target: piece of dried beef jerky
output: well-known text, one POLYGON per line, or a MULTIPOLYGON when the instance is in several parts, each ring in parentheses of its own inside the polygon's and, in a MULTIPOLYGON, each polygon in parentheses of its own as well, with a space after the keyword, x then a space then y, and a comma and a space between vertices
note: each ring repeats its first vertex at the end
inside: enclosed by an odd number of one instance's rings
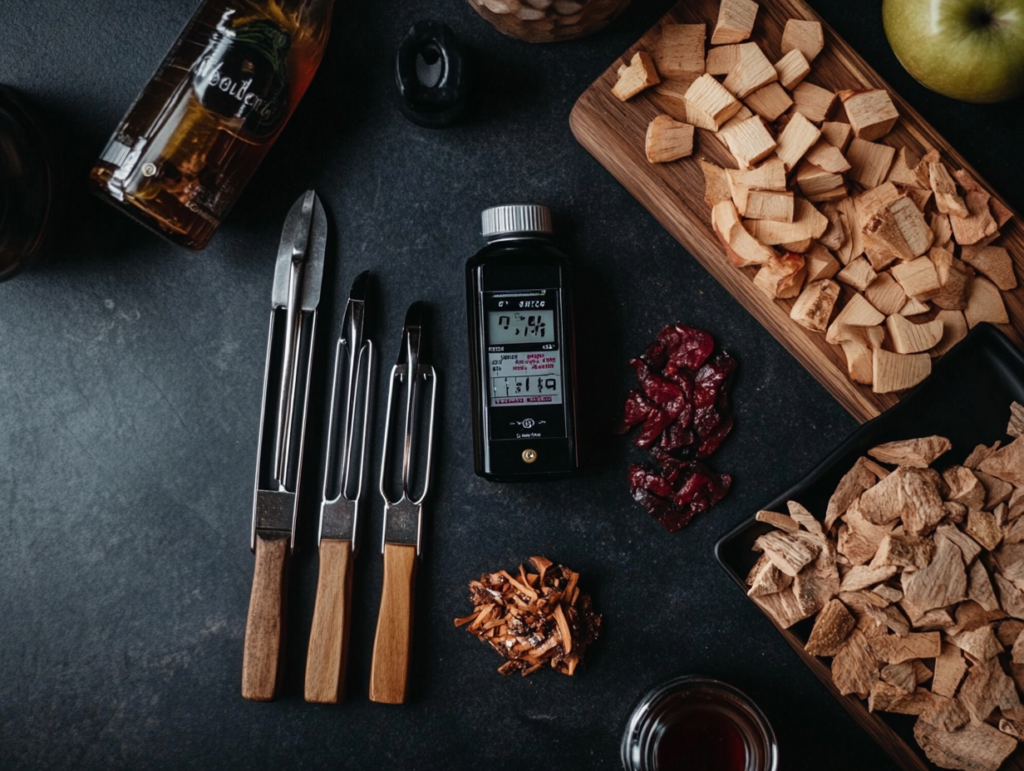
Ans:
POLYGON ((725 495, 731 483, 731 476, 715 474, 697 460, 707 458, 717 450, 733 428, 728 391, 737 362, 725 351, 714 352, 714 339, 706 332, 678 324, 664 327, 656 339, 639 358, 630 361, 641 388, 630 392, 619 431, 624 433, 637 424, 644 424, 633 443, 639 448, 648 450, 657 463, 655 469, 637 464, 630 468, 630 484, 633 497, 670 531, 682 528, 695 514, 705 511, 725 495))

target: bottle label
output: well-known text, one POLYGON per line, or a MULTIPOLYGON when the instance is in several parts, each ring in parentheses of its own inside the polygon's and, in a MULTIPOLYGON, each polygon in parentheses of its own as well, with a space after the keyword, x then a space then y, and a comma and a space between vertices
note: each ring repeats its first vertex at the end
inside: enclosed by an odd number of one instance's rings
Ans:
POLYGON ((286 57, 291 44, 291 36, 272 21, 259 19, 232 26, 231 18, 236 12, 230 9, 223 14, 207 46, 192 69, 192 86, 199 102, 209 110, 230 120, 241 121, 243 133, 255 139, 263 139, 272 135, 280 128, 287 112, 288 92, 288 77, 286 57))

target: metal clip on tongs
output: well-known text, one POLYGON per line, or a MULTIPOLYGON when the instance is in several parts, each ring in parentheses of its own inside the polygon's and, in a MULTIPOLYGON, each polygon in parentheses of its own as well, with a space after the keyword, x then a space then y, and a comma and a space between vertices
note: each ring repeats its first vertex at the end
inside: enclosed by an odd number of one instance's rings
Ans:
POLYGON ((383 587, 371 669, 369 697, 374 702, 400 704, 405 701, 410 667, 415 573, 421 545, 423 502, 429 489, 437 383, 435 369, 423 360, 424 323, 422 306, 415 302, 407 312, 398 362, 392 370, 389 388, 380 489, 385 502, 382 544, 383 560, 383 587), (393 439, 391 433, 396 382, 404 400, 404 435, 402 445, 401 497, 389 497, 388 480, 392 473, 393 439), (421 390, 430 383, 430 411, 427 425, 426 456, 419 495, 415 498, 416 464, 422 441, 418 424, 421 390))
POLYGON ((373 348, 370 340, 364 340, 365 301, 368 272, 363 272, 354 281, 346 307, 342 335, 337 344, 329 423, 325 479, 318 540, 320 565, 316 599, 309 644, 305 678, 305 699, 310 702, 337 703, 343 699, 348 644, 352 579, 352 559, 356 556, 359 507, 369 430, 371 381, 373 377, 373 348))
POLYGON ((275 270, 257 464, 251 543, 256 560, 245 638, 241 695, 249 700, 268 701, 275 696, 282 659, 288 554, 293 550, 316 323, 322 280, 327 228, 324 210, 314 192, 309 190, 291 207, 284 225, 275 270))

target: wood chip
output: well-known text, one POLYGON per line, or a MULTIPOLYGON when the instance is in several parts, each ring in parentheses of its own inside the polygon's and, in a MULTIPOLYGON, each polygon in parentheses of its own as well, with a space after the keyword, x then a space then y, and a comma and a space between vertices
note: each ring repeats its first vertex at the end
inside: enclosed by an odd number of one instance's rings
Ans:
POLYGON ((793 169, 803 156, 820 139, 820 131, 803 115, 797 112, 779 135, 776 151, 777 156, 784 162, 787 170, 793 169))
POLYGON ((952 466, 943 471, 942 475, 949 489, 947 496, 948 500, 959 502, 969 507, 979 509, 983 507, 986 495, 985 488, 971 470, 962 466, 952 466))
POLYGON ((706 30, 704 24, 665 24, 661 30, 661 36, 653 51, 653 58, 658 72, 662 77, 667 78, 691 74, 703 74, 705 70, 705 48, 706 30))
POLYGON ((961 552, 949 539, 937 538, 936 549, 931 562, 925 567, 912 572, 904 572, 901 577, 902 587, 906 601, 923 611, 946 607, 967 598, 967 577, 961 552))
POLYGON ((862 565, 851 568, 842 579, 839 591, 852 592, 871 587, 884 582, 897 573, 896 565, 886 564, 875 566, 862 565))
POLYGON ((792 93, 794 116, 798 113, 813 123, 821 123, 826 120, 836 100, 836 94, 833 92, 805 81, 796 86, 792 93))
POLYGON ((1012 261, 1006 249, 998 246, 984 246, 978 251, 965 253, 965 261, 1001 289, 1008 290, 1015 288, 1017 284, 1012 261))
POLYGON ((875 476, 864 464, 861 458, 854 465, 840 480, 827 505, 825 520, 825 531, 831 530, 836 520, 846 513, 852 503, 859 498, 862 493, 875 484, 877 480, 875 476))
POLYGON ((935 660, 935 667, 932 688, 933 693, 953 698, 967 669, 967 663, 962 654, 960 648, 949 643, 943 642, 941 648, 941 653, 935 660))
POLYGON ((756 597, 773 594, 783 591, 792 584, 793 578, 781 572, 771 561, 767 559, 763 562, 759 562, 755 567, 756 571, 749 578, 750 588, 747 593, 749 597, 756 597))
POLYGON ((1024 621, 1024 593, 1009 580, 998 574, 993 575, 992 579, 995 584, 1001 607, 1014 618, 1024 621))
POLYGON ((820 22, 790 19, 786 23, 782 37, 781 48, 783 55, 794 49, 800 50, 808 61, 812 61, 820 53, 824 46, 824 37, 820 22))
POLYGON ((906 467, 901 467, 861 495, 859 509, 866 519, 875 524, 885 524, 900 519, 909 535, 918 535, 930 531, 945 515, 941 498, 934 483, 924 470, 906 467))
POLYGON ((776 252, 751 235, 740 219, 737 208, 731 199, 717 203, 713 208, 711 219, 713 229, 725 247, 727 257, 734 266, 739 267, 762 264, 776 257, 776 252))
POLYGON ((941 285, 933 262, 927 257, 919 257, 910 261, 899 264, 892 268, 893 277, 898 281, 907 295, 920 300, 930 299, 941 291, 941 285))
POLYGON ((986 192, 968 192, 965 197, 965 201, 968 211, 968 217, 951 217, 950 221, 956 242, 962 246, 967 246, 981 242, 987 237, 995 235, 998 231, 998 226, 992 216, 988 204, 990 197, 986 192))
POLYGON ((843 268, 836 277, 837 280, 850 286, 860 292, 864 292, 871 283, 876 279, 878 274, 872 269, 868 261, 863 257, 858 257, 843 268))
POLYGON ((739 111, 743 105, 711 75, 705 74, 695 80, 686 93, 684 98, 689 122, 696 126, 716 131, 739 111))
POLYGON ((700 158, 699 165, 705 178, 705 190, 704 199, 706 204, 713 210, 716 205, 723 202, 731 202, 731 191, 729 185, 729 179, 725 169, 700 158))
POLYGON ((819 656, 835 656, 854 628, 855 620, 843 603, 837 599, 831 599, 818 615, 805 646, 805 651, 812 655, 819 656))
POLYGON ((739 46, 737 60, 723 82, 724 88, 739 99, 743 99, 764 86, 779 79, 778 72, 756 43, 746 43, 739 46))
POLYGON ((920 715, 931 705, 932 695, 929 691, 922 689, 917 689, 908 694, 900 688, 883 681, 876 681, 872 686, 868 699, 868 706, 870 712, 881 711, 913 715, 920 715))
POLYGON ((792 106, 793 102, 789 95, 777 81, 773 81, 749 94, 744 100, 745 105, 759 116, 770 122, 774 122, 792 106))
POLYGON ((956 186, 944 164, 940 162, 933 162, 926 165, 928 173, 928 182, 935 195, 936 205, 940 213, 952 215, 957 218, 967 217, 969 213, 965 201, 957 194, 956 186))
POLYGON ((846 157, 852 167, 849 173, 850 178, 868 189, 878 187, 885 180, 895 155, 895 150, 887 145, 871 142, 855 137, 851 140, 846 152, 846 157))
POLYGON ((1012 442, 993 453, 979 463, 977 470, 1003 480, 1015 486, 1024 486, 1024 438, 1018 436, 1012 442))
POLYGON ((873 393, 889 393, 908 389, 921 383, 931 372, 931 360, 928 354, 916 354, 904 355, 891 353, 878 348, 873 353, 873 367, 874 377, 872 387, 873 393))
POLYGON ((660 80, 653 61, 649 54, 643 51, 639 51, 634 54, 628 67, 620 70, 618 79, 611 92, 620 100, 624 102, 653 85, 658 84, 660 80))
POLYGON ((972 283, 967 305, 963 311, 968 327, 972 328, 983 321, 995 324, 1009 324, 1009 319, 999 289, 987 279, 981 276, 976 276, 972 283))
POLYGON ((915 690, 917 683, 914 666, 913 662, 903 662, 898 664, 893 664, 887 665, 881 669, 880 676, 882 681, 897 688, 904 693, 911 693, 915 690))
POLYGON ((963 310, 967 304, 974 275, 974 268, 953 256, 952 252, 942 247, 935 246, 930 249, 928 255, 935 267, 940 287, 940 291, 930 299, 937 307, 948 310, 963 310))
POLYGON ((966 529, 966 533, 989 551, 995 550, 1002 539, 1002 531, 995 521, 995 517, 989 512, 969 508, 966 529))
MULTIPOLYGON (((766 129, 760 117, 752 116, 735 123, 731 120, 720 132, 720 136, 742 169, 750 169, 770 155, 776 148, 776 141, 766 129)), ((793 206, 790 199, 787 216, 790 218, 781 221, 792 222, 793 206)), ((777 196, 787 196, 791 199, 793 194, 779 192, 777 196)), ((745 216, 752 216, 745 212, 745 216)))
POLYGON ((720 6, 717 22, 711 38, 711 43, 715 45, 736 43, 748 39, 752 32, 759 5, 751 0, 722 0, 720 6))
POLYGON ((927 437, 895 441, 876 446, 868 451, 868 455, 884 463, 921 468, 927 468, 936 460, 952 448, 951 442, 945 437, 935 435, 927 437))
POLYGON ((813 331, 825 331, 835 305, 840 293, 839 285, 834 281, 827 279, 808 283, 796 300, 790 313, 790 317, 802 326, 813 331))
POLYGON ((839 262, 826 248, 814 240, 807 251, 803 253, 807 271, 806 281, 810 282, 833 278, 840 268, 839 262))
POLYGON ((660 163, 669 162, 692 155, 693 148, 694 126, 678 122, 668 115, 660 115, 655 117, 648 126, 645 143, 645 150, 648 161, 652 163, 660 163))
POLYGON ((872 327, 881 324, 885 317, 880 313, 860 294, 854 294, 833 321, 826 334, 826 341, 832 344, 838 344, 840 329, 845 326, 872 327))
POLYGON ((1015 739, 986 724, 971 724, 954 731, 940 730, 920 717, 914 727, 914 737, 929 759, 938 766, 966 771, 997 771, 1004 761, 1014 750, 1017 744, 1015 739))
POLYGON ((876 278, 864 291, 864 296, 880 313, 888 315, 897 313, 906 302, 907 296, 897 281, 888 273, 877 274, 876 278))
POLYGON ((840 91, 839 96, 844 106, 847 116, 857 138, 868 141, 874 141, 888 134, 898 119, 899 115, 889 96, 888 92, 882 89, 857 91, 840 91))
POLYGON ((800 530, 799 524, 790 516, 783 514, 765 510, 761 510, 754 516, 757 521, 764 522, 782 530, 793 532, 800 530))
POLYGON ((998 708, 1006 715, 1013 717, 1022 711, 1018 695, 1012 679, 1005 674, 997 660, 990 658, 976 662, 970 669, 960 691, 959 697, 970 714, 972 722, 976 724, 982 723, 998 708))
POLYGON ((889 534, 882 540, 872 564, 880 566, 897 566, 903 568, 922 568, 927 566, 930 562, 935 549, 934 541, 930 538, 900 534, 889 534))
POLYGON ((739 55, 739 45, 733 44, 729 45, 722 45, 710 48, 707 52, 707 56, 705 64, 705 72, 712 75, 727 75, 738 59, 739 55))
POLYGON ((817 211, 812 204, 801 198, 795 198, 793 221, 789 223, 766 220, 749 220, 744 223, 750 234, 763 244, 770 245, 781 245, 805 239, 813 239, 819 237, 828 225, 827 219, 817 211))
POLYGON ((971 631, 964 631, 952 636, 949 641, 966 653, 976 662, 984 661, 993 658, 1003 652, 1003 647, 997 639, 990 625, 984 625, 971 631))
POLYGON ((648 95, 659 109, 677 121, 685 123, 689 123, 686 111, 685 95, 699 75, 690 75, 683 78, 681 77, 663 81, 649 90, 648 95))
POLYGON ((1024 629, 1024 622, 1016 619, 1008 619, 997 624, 996 635, 1001 644, 1005 646, 1013 646, 1016 640, 1024 629))
POLYGON ((792 89, 798 84, 810 73, 811 69, 809 62, 799 49, 792 49, 773 65, 777 73, 779 83, 786 89, 792 89))
POLYGON ((937 632, 915 632, 904 636, 888 635, 871 639, 869 643, 871 650, 879 660, 892 664, 919 658, 933 658, 939 655, 941 650, 941 635, 937 632))
POLYGON ((942 356, 967 335, 968 329, 964 314, 960 311, 941 310, 935 318, 943 323, 943 336, 933 349, 928 353, 933 356, 942 356))
POLYGON ((852 127, 848 123, 833 121, 824 121, 821 126, 822 138, 842 152, 844 152, 848 146, 849 142, 853 135, 852 127))
POLYGON ((1024 434, 1024 406, 1014 401, 1011 405, 1011 415, 1007 429, 1007 434, 1014 437, 1018 437, 1024 434))
POLYGON ((879 662, 868 645, 867 639, 859 629, 854 629, 833 659, 831 666, 832 679, 842 695, 855 693, 862 698, 867 698, 872 684, 878 676, 879 662))
POLYGON ((874 619, 877 624, 883 626, 894 633, 898 636, 906 636, 910 631, 910 624, 906 618, 894 604, 883 608, 876 608, 869 606, 864 609, 866 614, 874 619))
POLYGON ((794 577, 817 556, 821 548, 815 540, 798 533, 788 533, 777 531, 772 531, 756 538, 754 548, 767 554, 770 560, 785 574, 794 577))
POLYGON ((891 532, 895 524, 876 525, 865 519, 860 511, 859 504, 855 501, 843 516, 844 523, 839 529, 837 533, 838 540, 837 551, 845 556, 852 565, 864 564, 870 561, 876 553, 882 540, 891 532))

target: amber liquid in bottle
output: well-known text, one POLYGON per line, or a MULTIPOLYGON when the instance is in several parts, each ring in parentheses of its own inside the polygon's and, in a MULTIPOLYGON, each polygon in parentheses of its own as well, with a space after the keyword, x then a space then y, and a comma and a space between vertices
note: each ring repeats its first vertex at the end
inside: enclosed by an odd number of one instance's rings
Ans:
POLYGON ((318 68, 328 38, 333 0, 205 0, 154 75, 121 122, 89 176, 92 189, 109 202, 178 244, 197 250, 204 248, 294 111, 318 68))

